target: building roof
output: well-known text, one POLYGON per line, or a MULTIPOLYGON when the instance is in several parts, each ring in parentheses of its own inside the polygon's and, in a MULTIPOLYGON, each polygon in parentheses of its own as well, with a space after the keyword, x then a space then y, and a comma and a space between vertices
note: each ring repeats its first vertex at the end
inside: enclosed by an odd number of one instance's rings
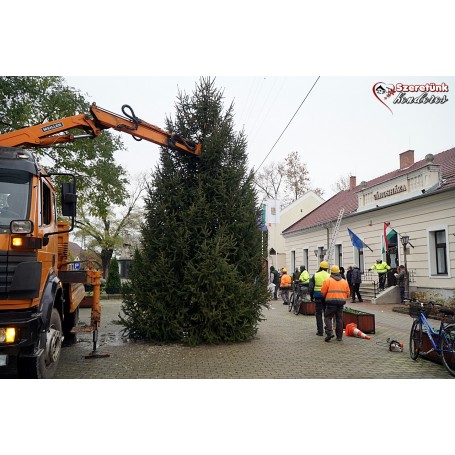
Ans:
MULTIPOLYGON (((332 197, 295 223, 283 231, 284 235, 297 231, 313 227, 336 220, 341 209, 344 208, 344 217, 356 212, 358 208, 358 192, 362 190, 398 177, 402 175, 422 168, 428 165, 429 161, 425 158, 412 164, 404 169, 398 169, 371 180, 367 182, 363 182, 355 187, 341 191, 332 197)), ((442 181, 439 187, 435 189, 430 193, 422 194, 422 197, 427 196, 435 192, 447 189, 455 186, 455 147, 435 155, 434 154, 432 164, 440 165, 442 181)))

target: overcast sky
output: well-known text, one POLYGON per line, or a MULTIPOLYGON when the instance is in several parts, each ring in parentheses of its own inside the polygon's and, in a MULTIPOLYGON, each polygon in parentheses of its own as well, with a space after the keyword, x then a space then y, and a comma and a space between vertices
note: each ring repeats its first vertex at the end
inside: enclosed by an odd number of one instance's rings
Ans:
MULTIPOLYGON (((455 92, 455 77, 441 76, 424 76, 320 77, 316 75, 304 77, 291 76, 287 77, 259 76, 216 77, 216 86, 224 91, 226 108, 233 101, 237 131, 244 128, 248 139, 248 165, 256 169, 273 161, 283 161, 290 152, 298 151, 303 162, 308 165, 312 185, 325 189, 325 199, 333 195, 332 187, 341 176, 356 175, 358 184, 399 168, 399 154, 410 149, 415 150, 415 160, 423 159, 427 153, 436 154, 455 146, 455 129, 452 124, 455 117, 455 101, 450 94, 455 92), (445 95, 449 101, 439 104, 393 104, 398 96, 398 91, 382 103, 373 93, 373 85, 382 81, 384 86, 436 83, 448 85, 449 93, 427 93, 440 97, 445 95)), ((166 116, 174 116, 176 98, 179 89, 191 94, 200 76, 164 77, 66 77, 68 84, 80 90, 99 106, 120 114, 122 105, 129 104, 140 118, 164 128, 166 116)), ((116 159, 133 174, 154 167, 159 155, 159 147, 144 141, 139 143, 126 134, 120 134, 129 151, 116 154, 116 159)), ((406 98, 420 96, 423 92, 414 93, 408 92, 406 98)))

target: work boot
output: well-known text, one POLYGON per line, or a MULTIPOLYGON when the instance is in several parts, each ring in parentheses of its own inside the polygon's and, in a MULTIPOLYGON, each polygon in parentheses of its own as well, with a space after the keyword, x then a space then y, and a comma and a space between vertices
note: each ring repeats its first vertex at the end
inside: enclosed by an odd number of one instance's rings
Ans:
POLYGON ((319 336, 323 336, 323 333, 321 332, 317 332, 316 335, 319 336))
POLYGON ((336 336, 332 335, 327 335, 324 340, 324 341, 329 342, 336 336))

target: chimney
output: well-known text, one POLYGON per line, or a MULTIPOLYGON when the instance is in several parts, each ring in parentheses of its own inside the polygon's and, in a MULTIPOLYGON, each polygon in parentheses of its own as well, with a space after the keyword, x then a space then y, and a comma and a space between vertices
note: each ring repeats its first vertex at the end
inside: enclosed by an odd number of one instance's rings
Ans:
POLYGON ((356 176, 350 176, 350 186, 349 186, 351 190, 355 188, 356 186, 356 176))
POLYGON ((409 150, 405 152, 404 152, 399 155, 400 157, 400 169, 403 169, 408 167, 414 164, 414 150, 409 150))

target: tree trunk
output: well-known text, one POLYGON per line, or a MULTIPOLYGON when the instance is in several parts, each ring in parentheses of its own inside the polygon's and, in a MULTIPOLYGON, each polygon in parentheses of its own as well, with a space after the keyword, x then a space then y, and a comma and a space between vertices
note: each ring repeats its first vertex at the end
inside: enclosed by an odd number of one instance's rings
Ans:
POLYGON ((101 252, 103 278, 107 278, 109 264, 113 254, 113 249, 103 249, 101 252))

